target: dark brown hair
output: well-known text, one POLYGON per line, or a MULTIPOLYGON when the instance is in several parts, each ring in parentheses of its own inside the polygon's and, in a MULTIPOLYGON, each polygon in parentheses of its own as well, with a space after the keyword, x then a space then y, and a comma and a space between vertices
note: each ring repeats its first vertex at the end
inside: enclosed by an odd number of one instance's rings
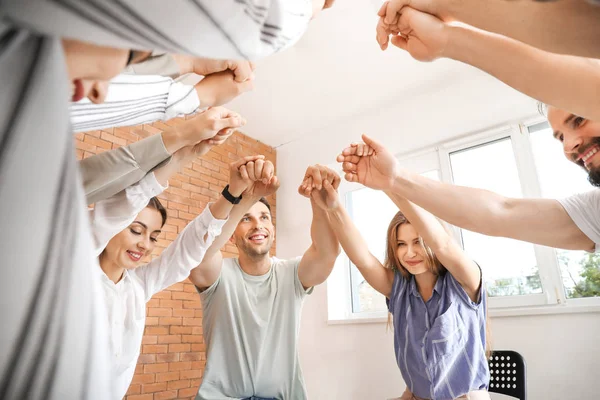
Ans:
POLYGON ((162 220, 161 228, 165 225, 167 218, 167 212, 163 205, 162 204, 158 199, 157 197, 152 197, 149 202, 147 206, 147 207, 155 209, 161 214, 162 220))

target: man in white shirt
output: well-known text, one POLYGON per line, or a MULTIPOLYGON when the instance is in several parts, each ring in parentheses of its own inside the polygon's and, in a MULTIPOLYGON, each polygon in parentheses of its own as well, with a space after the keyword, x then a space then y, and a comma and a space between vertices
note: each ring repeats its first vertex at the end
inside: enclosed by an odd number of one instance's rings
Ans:
POLYGON ((324 197, 323 181, 328 180, 337 190, 340 180, 334 171, 322 166, 308 167, 305 179, 309 177, 320 184, 320 190, 314 190, 309 196, 304 187, 299 188, 300 193, 311 198, 313 214, 311 229, 312 244, 302 257, 284 260, 269 255, 276 234, 269 204, 263 197, 274 193, 279 185, 271 164, 258 160, 241 168, 240 174, 224 191, 235 189, 245 181, 252 182, 241 198, 228 197, 235 205, 221 233, 208 250, 202 263, 192 271, 190 278, 200 293, 203 309, 203 331, 207 349, 207 364, 196 399, 260 399, 298 400, 307 398, 297 352, 297 341, 302 303, 313 287, 325 281, 330 274, 339 251, 339 244, 329 224, 329 217, 315 202, 324 197), (220 249, 229 239, 238 248, 239 258, 223 259, 220 249))
MULTIPOLYGON (((374 150, 373 154, 357 154, 357 146, 347 147, 338 158, 346 174, 346 179, 370 187, 395 193, 402 196, 447 222, 461 228, 487 235, 506 237, 561 249, 595 251, 600 243, 600 189, 571 196, 562 200, 523 198, 510 198, 485 190, 442 183, 429 179, 400 167, 395 157, 379 143, 364 135, 363 140, 374 150)), ((590 183, 600 188, 600 122, 586 119, 557 108, 548 107, 548 119, 554 131, 554 137, 562 143, 565 157, 588 171, 590 183)))

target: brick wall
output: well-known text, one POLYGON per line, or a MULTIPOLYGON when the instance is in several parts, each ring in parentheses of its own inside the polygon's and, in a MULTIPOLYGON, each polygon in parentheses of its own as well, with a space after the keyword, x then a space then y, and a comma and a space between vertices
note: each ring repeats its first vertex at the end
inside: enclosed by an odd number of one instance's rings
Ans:
MULTIPOLYGON (((154 296, 147 304, 147 318, 141 353, 133 381, 126 396, 127 400, 193 399, 199 387, 206 362, 205 344, 202 333, 202 313, 199 297, 191 283, 187 280, 176 284, 154 296)), ((213 149, 206 155, 195 161, 169 181, 170 188, 159 196, 169 215, 152 256, 156 257, 209 202, 216 199, 222 189, 228 182, 228 164, 245 155, 262 154, 275 165, 276 156, 275 149, 237 132, 225 144, 213 149)), ((157 123, 126 128, 116 128, 76 134, 76 152, 79 159, 132 143, 181 123, 184 119, 175 119, 164 123, 157 123)), ((224 250, 225 257, 234 257, 237 253, 235 246, 228 244, 224 250)), ((276 199, 274 195, 270 199, 273 216, 276 221, 276 199)))

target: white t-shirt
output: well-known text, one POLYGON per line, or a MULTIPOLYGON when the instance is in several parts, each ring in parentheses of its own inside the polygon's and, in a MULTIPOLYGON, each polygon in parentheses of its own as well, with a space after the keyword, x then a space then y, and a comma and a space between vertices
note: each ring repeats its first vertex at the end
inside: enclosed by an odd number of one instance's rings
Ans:
POLYGON ((207 363, 202 382, 196 400, 229 399, 240 399, 254 396, 284 400, 305 400, 307 395, 298 357, 297 341, 303 300, 312 289, 305 290, 298 277, 298 267, 301 258, 282 260, 272 257, 270 270, 263 276, 250 276, 241 269, 237 258, 224 259, 220 275, 216 282, 200 294, 203 308, 203 330, 206 343, 207 363))
POLYGON ((558 201, 565 209, 573 221, 582 232, 596 244, 596 252, 600 251, 600 189, 596 189, 588 192, 579 193, 558 201))

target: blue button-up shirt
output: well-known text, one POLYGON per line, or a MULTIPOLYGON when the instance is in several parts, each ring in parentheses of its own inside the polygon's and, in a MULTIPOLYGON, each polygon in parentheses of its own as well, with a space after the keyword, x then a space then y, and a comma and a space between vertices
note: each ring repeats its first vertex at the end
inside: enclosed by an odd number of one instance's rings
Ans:
POLYGON ((472 301, 462 287, 449 272, 438 278, 431 298, 425 303, 418 292, 414 276, 408 280, 396 271, 388 307, 393 316, 394 330, 394 345, 397 362, 406 383, 411 392, 419 397, 437 400, 448 400, 455 399, 471 391, 487 389, 489 378, 489 371, 485 354, 486 332, 486 294, 481 284, 478 303, 472 301))

